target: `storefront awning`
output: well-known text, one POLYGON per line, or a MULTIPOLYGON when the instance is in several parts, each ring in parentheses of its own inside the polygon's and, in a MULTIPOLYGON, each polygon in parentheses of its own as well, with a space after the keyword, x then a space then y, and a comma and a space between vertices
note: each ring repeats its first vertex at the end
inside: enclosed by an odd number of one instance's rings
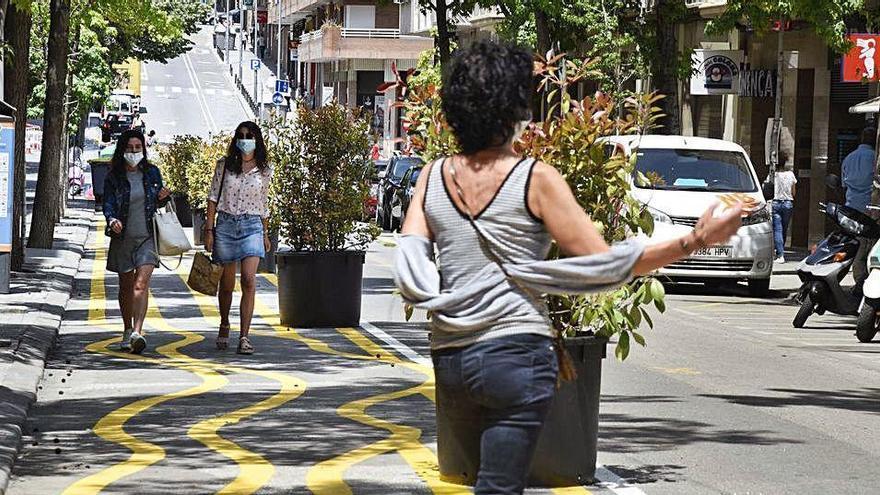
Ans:
POLYGON ((849 108, 849 113, 854 114, 859 114, 876 113, 880 112, 880 96, 872 99, 865 101, 853 106, 849 108))

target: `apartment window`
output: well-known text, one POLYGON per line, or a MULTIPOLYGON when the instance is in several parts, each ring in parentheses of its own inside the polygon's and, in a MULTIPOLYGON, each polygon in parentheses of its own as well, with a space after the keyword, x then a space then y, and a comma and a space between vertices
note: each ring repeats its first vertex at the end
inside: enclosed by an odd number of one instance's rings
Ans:
POLYGON ((376 11, 376 7, 372 5, 346 5, 344 27, 355 29, 375 29, 376 11))

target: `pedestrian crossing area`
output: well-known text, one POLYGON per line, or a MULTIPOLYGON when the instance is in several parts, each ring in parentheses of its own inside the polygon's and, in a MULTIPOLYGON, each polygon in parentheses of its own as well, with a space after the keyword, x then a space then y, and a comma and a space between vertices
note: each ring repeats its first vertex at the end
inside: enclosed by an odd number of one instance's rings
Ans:
MULTIPOLYGON (((185 88, 177 86, 145 85, 141 85, 141 93, 174 94, 187 94, 194 95, 200 93, 199 89, 192 87, 185 88)), ((201 93, 205 95, 216 96, 232 96, 236 93, 228 89, 202 88, 201 93)))

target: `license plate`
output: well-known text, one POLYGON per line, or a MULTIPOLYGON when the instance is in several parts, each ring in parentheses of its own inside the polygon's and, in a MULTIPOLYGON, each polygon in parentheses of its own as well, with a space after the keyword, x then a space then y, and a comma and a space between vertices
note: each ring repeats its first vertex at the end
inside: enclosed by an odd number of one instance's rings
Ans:
POLYGON ((732 257, 732 246, 715 246, 713 247, 701 248, 694 252, 692 256, 701 257, 712 257, 727 258, 732 257))

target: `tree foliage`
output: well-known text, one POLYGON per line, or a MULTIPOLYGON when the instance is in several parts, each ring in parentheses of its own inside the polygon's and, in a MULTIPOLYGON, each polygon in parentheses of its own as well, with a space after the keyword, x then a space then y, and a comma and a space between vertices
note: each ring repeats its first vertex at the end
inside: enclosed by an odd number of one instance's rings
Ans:
POLYGON ((850 48, 845 35, 847 31, 846 21, 855 13, 877 16, 877 12, 869 13, 866 8, 867 4, 866 0, 728 0, 727 10, 718 18, 710 22, 707 28, 710 32, 725 32, 744 22, 761 35, 771 30, 774 21, 785 20, 793 20, 806 21, 821 39, 837 52, 844 52, 850 48))

